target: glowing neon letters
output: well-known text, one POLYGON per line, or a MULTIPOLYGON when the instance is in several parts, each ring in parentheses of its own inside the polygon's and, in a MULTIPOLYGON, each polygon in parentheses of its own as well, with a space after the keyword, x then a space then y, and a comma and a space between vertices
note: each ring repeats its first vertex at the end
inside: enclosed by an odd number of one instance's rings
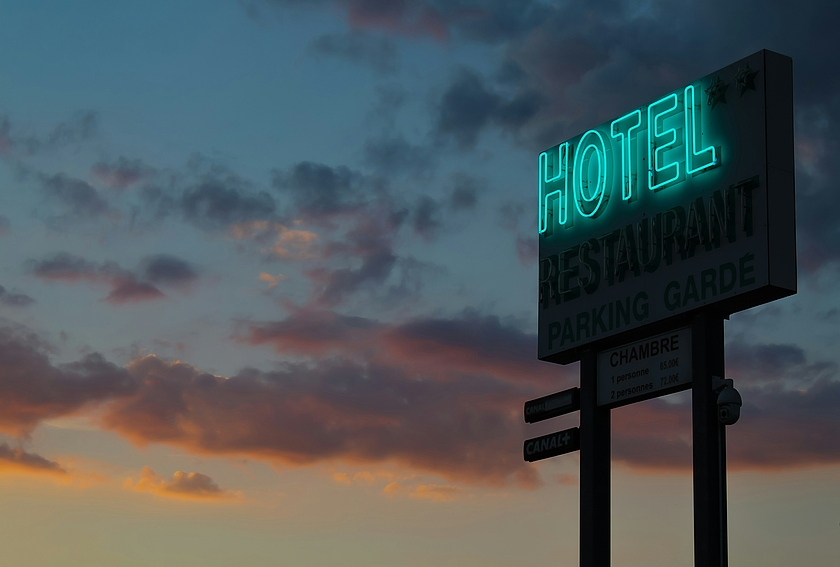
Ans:
POLYGON ((720 148, 708 143, 695 86, 691 85, 609 122, 608 133, 605 125, 588 131, 578 138, 563 143, 539 154, 539 233, 543 234, 553 227, 572 225, 574 212, 582 218, 596 218, 605 210, 613 187, 621 192, 621 202, 633 201, 644 187, 655 192, 677 185, 689 177, 703 173, 721 164, 720 148), (575 207, 570 208, 570 191, 575 207))
POLYGON ((547 229, 547 220, 551 210, 550 200, 556 200, 557 204, 555 208, 558 212, 557 224, 565 225, 567 221, 568 185, 568 162, 569 142, 558 145, 554 158, 550 164, 548 151, 541 153, 539 159, 540 176, 539 181, 539 232, 544 233, 547 229), (547 193, 546 184, 560 180, 563 179, 563 185, 552 191, 547 193))
POLYGON ((678 99, 676 94, 672 94, 653 103, 648 106, 648 137, 649 189, 654 190, 664 188, 680 179, 680 164, 671 155, 670 162, 666 152, 678 145, 682 141, 675 128, 664 129, 665 119, 674 115, 678 107, 678 99))
POLYGON ((603 136, 596 130, 589 130, 580 139, 579 147, 583 148, 575 157, 574 178, 573 182, 576 208, 582 217, 591 217, 599 215, 603 205, 609 196, 609 188, 607 182, 608 163, 607 156, 607 147, 603 136), (593 171, 593 159, 597 159, 597 175, 593 171))
POLYGON ((621 147, 621 168, 622 200, 628 200, 632 198, 635 175, 631 169, 632 160, 631 151, 631 140, 635 132, 641 125, 641 110, 636 110, 610 123, 611 125, 611 137, 618 139, 621 147))
POLYGON ((718 164, 717 152, 714 146, 709 146, 699 151, 696 150, 697 144, 697 132, 699 120, 698 116, 700 105, 695 102, 694 89, 694 85, 689 85, 685 90, 684 104, 685 108, 685 134, 687 142, 686 147, 686 170, 687 174, 694 174, 715 166, 718 164))

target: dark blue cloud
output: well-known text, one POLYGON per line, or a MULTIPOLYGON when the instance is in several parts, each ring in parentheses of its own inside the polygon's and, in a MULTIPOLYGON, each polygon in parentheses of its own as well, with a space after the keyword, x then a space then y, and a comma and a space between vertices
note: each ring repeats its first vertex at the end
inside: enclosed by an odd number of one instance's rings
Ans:
POLYGON ((398 51, 396 43, 389 38, 356 31, 351 32, 327 34, 318 37, 311 42, 310 47, 316 55, 335 57, 351 62, 368 66, 378 73, 385 75, 396 73, 398 69, 398 51))

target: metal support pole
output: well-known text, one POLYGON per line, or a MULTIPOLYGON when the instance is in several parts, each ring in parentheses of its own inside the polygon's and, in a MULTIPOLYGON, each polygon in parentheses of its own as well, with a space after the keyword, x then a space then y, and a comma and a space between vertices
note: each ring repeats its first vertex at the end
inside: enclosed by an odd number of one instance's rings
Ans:
POLYGON ((717 394, 712 388, 712 376, 724 377, 724 319, 701 314, 692 321, 692 411, 693 433, 694 529, 694 566, 699 567, 728 567, 726 502, 725 426, 718 421, 717 394))
POLYGON ((606 567, 610 566, 611 540, 610 517, 610 409, 598 408, 596 389, 597 367, 597 355, 595 351, 583 352, 580 363, 580 567, 606 567))

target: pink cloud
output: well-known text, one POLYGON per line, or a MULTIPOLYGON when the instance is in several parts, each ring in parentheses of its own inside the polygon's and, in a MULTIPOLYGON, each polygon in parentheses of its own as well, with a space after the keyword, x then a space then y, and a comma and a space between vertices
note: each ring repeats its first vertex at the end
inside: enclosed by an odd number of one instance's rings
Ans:
POLYGON ((28 264, 30 274, 48 282, 78 283, 83 282, 108 285, 112 290, 104 300, 112 304, 123 304, 162 299, 167 296, 157 286, 168 286, 186 293, 191 292, 191 287, 198 278, 198 274, 189 263, 177 257, 165 254, 152 255, 142 260, 139 267, 134 271, 121 268, 116 262, 93 262, 65 252, 61 252, 41 260, 30 260, 28 264))

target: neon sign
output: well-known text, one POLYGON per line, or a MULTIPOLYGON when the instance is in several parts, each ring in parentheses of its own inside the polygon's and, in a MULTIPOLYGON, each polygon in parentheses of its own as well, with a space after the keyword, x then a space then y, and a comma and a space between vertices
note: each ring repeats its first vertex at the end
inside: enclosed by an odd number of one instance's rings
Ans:
POLYGON ((796 292, 795 180, 792 62, 790 58, 767 51, 761 51, 652 99, 539 153, 538 266, 538 358, 564 364, 578 360, 584 351, 633 342, 663 329, 684 327, 693 314, 707 308, 726 315, 796 292))
POLYGON ((574 222, 574 213, 569 205, 570 191, 577 217, 596 218, 607 208, 614 185, 618 185, 622 201, 632 201, 638 196, 639 186, 652 191, 659 191, 678 185, 688 177, 700 174, 721 165, 721 149, 713 144, 708 144, 701 106, 694 84, 612 121, 607 136, 598 128, 589 130, 576 140, 567 141, 539 155, 539 233, 544 234, 554 226, 571 226, 574 222), (645 151, 638 152, 640 137, 644 142, 645 151), (639 183, 640 177, 647 180, 639 183))

